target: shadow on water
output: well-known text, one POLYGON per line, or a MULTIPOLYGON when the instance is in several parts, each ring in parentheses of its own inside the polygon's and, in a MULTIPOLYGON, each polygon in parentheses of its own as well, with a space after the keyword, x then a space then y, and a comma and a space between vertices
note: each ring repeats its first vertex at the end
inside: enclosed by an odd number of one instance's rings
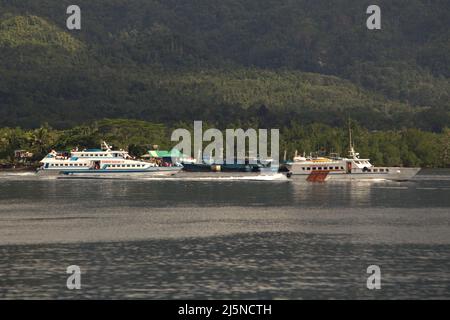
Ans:
POLYGON ((367 299, 450 298, 450 284, 449 280, 450 260, 448 246, 404 245, 399 246, 383 245, 366 246, 359 244, 352 244, 346 236, 310 235, 295 233, 263 233, 201 239, 161 240, 139 242, 0 247, 0 269, 3 275, 0 280, 0 298, 87 298, 184 299, 345 299, 367 299), (80 266, 82 273, 82 289, 78 291, 65 290, 67 275, 64 268, 75 263, 80 266), (378 264, 382 270, 382 290, 371 291, 366 288, 367 266, 378 264))
POLYGON ((431 171, 419 176, 416 180, 407 182, 390 182, 386 181, 368 182, 340 182, 310 183, 294 178, 290 182, 266 181, 172 181, 158 180, 154 181, 136 180, 71 180, 37 179, 15 180, 4 179, 0 186, 0 202, 14 202, 31 201, 42 204, 63 201, 68 204, 73 203, 88 207, 124 207, 129 206, 162 207, 195 206, 209 207, 214 206, 257 206, 322 207, 326 208, 339 207, 450 207, 450 176, 431 171))
POLYGON ((188 299, 205 298, 237 299, 394 298, 450 298, 450 261, 449 218, 446 208, 450 207, 450 179, 443 173, 427 172, 411 182, 351 182, 307 183, 294 179, 288 183, 268 182, 96 180, 65 181, 25 177, 15 178, 0 176, 0 230, 6 245, 0 245, 0 298, 106 298, 188 299), (74 263, 82 268, 82 290, 76 292, 65 289, 66 267, 74 263), (370 291, 366 289, 367 267, 373 263, 382 267, 382 290, 370 291), (55 237, 48 243, 19 245, 22 233, 28 232, 28 243, 38 243, 43 236, 55 237), (168 237, 172 232, 180 237, 152 238, 154 232, 168 237), (145 240, 122 240, 139 233, 145 240), (75 240, 63 244, 60 237, 73 236, 75 240), (87 236, 93 239, 91 243, 80 243, 87 236), (199 213, 189 208, 207 208, 199 213), (187 210, 170 210, 180 206, 187 210), (100 242, 100 235, 109 240, 100 242))

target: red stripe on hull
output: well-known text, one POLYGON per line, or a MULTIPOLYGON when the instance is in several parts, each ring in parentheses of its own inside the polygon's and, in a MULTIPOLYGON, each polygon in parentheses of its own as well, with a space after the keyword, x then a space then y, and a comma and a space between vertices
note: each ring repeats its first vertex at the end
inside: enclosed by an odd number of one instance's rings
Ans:
POLYGON ((310 173, 307 179, 308 182, 325 182, 326 179, 330 171, 326 170, 322 171, 314 171, 310 173))

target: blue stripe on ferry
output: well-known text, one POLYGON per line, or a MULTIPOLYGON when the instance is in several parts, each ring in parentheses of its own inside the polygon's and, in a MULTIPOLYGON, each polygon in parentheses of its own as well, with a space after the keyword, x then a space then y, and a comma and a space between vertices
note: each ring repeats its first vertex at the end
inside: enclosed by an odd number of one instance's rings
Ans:
POLYGON ((149 172, 168 171, 176 171, 174 170, 163 170, 159 169, 157 170, 91 170, 81 171, 83 170, 77 171, 61 171, 62 174, 81 173, 123 173, 138 172, 136 173, 143 172, 149 172))

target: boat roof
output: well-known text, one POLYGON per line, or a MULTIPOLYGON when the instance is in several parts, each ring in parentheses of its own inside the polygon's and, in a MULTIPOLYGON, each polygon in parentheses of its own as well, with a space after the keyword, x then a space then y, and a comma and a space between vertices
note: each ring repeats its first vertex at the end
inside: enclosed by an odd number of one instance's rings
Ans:
POLYGON ((172 149, 171 151, 157 150, 152 150, 148 151, 148 153, 151 157, 158 158, 163 158, 174 157, 178 158, 185 157, 185 155, 178 150, 176 149, 172 149))

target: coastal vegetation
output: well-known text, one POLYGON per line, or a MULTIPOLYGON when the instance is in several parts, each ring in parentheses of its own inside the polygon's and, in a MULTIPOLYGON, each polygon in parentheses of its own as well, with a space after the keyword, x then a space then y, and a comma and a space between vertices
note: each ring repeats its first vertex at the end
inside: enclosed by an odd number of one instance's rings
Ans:
MULTIPOLYGON (((170 149, 176 144, 170 141, 171 132, 178 127, 169 127, 165 125, 136 120, 114 119, 106 119, 87 125, 83 125, 64 130, 57 130, 45 125, 37 129, 5 128, 0 128, 0 162, 9 163, 14 163, 14 151, 23 149, 33 153, 33 161, 39 161, 52 149, 69 151, 76 147, 96 148, 104 140, 115 147, 129 150, 132 155, 141 156, 156 145, 161 149, 170 149)), ((450 167, 450 129, 446 128, 440 133, 427 132, 417 129, 407 129, 396 131, 370 131, 357 124, 353 124, 354 144, 361 156, 371 158, 375 165, 403 166, 440 167, 450 167)), ((285 149, 290 160, 296 150, 300 153, 314 151, 327 153, 331 152, 346 155, 348 147, 348 130, 321 124, 298 125, 292 123, 292 127, 282 129, 280 133, 280 152, 282 157, 285 149)), ((180 128, 192 129, 192 123, 178 123, 180 128)), ((248 127, 240 123, 231 127, 247 129, 248 127)))
POLYGON ((419 0, 377 1, 382 10, 382 30, 375 31, 366 29, 366 9, 370 1, 339 0, 330 5, 330 1, 286 0, 110 0, 78 0, 82 15, 82 30, 66 30, 68 0, 0 0, 0 158, 10 162, 15 149, 31 150, 36 160, 52 148, 64 149, 78 146, 95 147, 103 139, 138 154, 151 143, 170 148, 169 132, 174 128, 191 126, 196 119, 218 128, 280 128, 282 142, 281 153, 286 149, 291 157, 294 152, 325 150, 343 154, 347 145, 347 119, 355 120, 355 142, 360 153, 381 165, 449 166, 450 88, 450 2, 419 0))

